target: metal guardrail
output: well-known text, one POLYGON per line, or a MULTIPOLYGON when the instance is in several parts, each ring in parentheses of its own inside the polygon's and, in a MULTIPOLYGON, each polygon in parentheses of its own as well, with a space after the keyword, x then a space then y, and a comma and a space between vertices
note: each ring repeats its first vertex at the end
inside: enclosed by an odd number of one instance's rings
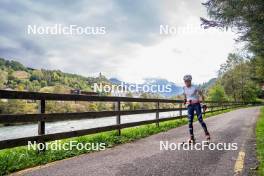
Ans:
MULTIPOLYGON (((27 92, 0 90, 0 99, 12 99, 33 100, 37 100, 39 103, 39 112, 35 114, 0 114, 0 123, 9 123, 7 124, 26 122, 38 122, 38 135, 28 137, 4 140, 0 141, 0 149, 2 149, 20 146, 27 145, 29 141, 32 142, 44 143, 50 141, 91 134, 107 131, 117 130, 119 135, 121 134, 121 129, 125 128, 154 123, 159 127, 159 122, 187 117, 182 112, 187 109, 183 107, 183 100, 161 99, 157 99, 122 97, 100 96, 77 95, 69 94, 55 94, 47 93, 27 92), (85 112, 69 113, 45 113, 46 101, 76 101, 99 102, 115 102, 115 109, 111 111, 85 112), (49 134, 45 134, 45 122, 50 122, 67 120, 88 119, 94 119, 107 117, 111 117, 116 115, 116 124, 114 125, 93 128, 71 131, 49 134), (156 109, 125 110, 121 110, 121 102, 147 102, 156 104, 156 109), (155 119, 128 123, 121 123, 121 115, 145 114, 146 113, 156 113, 155 119), (169 112, 171 111, 179 111, 179 116, 164 118, 160 118, 159 114, 162 112, 169 112), (160 108, 160 103, 170 103, 177 104, 180 108, 160 108)), ((228 109, 248 105, 246 104, 255 105, 259 105, 255 102, 220 102, 206 101, 205 103, 209 104, 209 111, 203 113, 220 111, 228 109)))

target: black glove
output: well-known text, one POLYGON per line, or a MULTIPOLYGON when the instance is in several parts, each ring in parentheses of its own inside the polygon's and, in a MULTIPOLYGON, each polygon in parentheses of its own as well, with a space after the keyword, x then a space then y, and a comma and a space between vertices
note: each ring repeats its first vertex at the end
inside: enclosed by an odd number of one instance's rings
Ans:
POLYGON ((202 108, 205 112, 207 109, 207 105, 203 104, 202 107, 202 108))

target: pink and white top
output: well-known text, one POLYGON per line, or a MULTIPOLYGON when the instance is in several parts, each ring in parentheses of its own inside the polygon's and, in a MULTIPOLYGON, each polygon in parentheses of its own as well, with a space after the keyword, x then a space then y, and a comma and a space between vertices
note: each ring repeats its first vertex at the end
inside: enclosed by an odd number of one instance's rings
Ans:
POLYGON ((183 88, 184 92, 185 95, 188 103, 190 102, 193 103, 198 103, 199 101, 199 89, 193 86, 188 87, 184 86, 183 88))

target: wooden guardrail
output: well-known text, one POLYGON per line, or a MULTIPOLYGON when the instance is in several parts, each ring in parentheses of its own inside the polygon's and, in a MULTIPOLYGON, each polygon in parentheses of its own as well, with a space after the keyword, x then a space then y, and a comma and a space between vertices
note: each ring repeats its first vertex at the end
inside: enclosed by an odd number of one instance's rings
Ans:
MULTIPOLYGON (((13 139, 9 139, 0 141, 0 149, 2 149, 20 146, 27 145, 29 141, 32 142, 44 143, 44 142, 74 137, 106 131, 117 130, 119 135, 121 134, 121 129, 131 127, 147 124, 156 123, 158 127, 160 122, 187 117, 182 112, 187 109, 181 105, 183 105, 183 100, 143 98, 120 97, 104 96, 91 96, 85 95, 63 94, 40 93, 34 92, 24 92, 14 91, 0 90, 0 99, 10 99, 33 100, 37 100, 39 103, 39 111, 35 114, 0 114, 0 123, 9 123, 7 124, 26 122, 38 122, 38 136, 33 136, 13 139), (47 101, 76 101, 99 102, 115 102, 115 109, 111 111, 88 112, 66 113, 45 113, 45 106, 47 101), (72 131, 49 134, 45 134, 45 122, 50 122, 67 120, 88 119, 93 119, 110 117, 112 116, 116 116, 116 124, 114 125, 72 131), (156 109, 122 110, 121 109, 121 102, 147 102, 156 104, 156 109), (144 114, 147 113, 156 113, 155 119, 128 123, 121 123, 121 118, 123 115, 144 114), (164 118, 159 118, 159 114, 162 112, 169 112, 171 111, 179 111, 179 116, 164 118), (177 105, 177 108, 160 108, 160 103, 172 103, 177 105)), ((257 102, 217 102, 207 101, 209 110, 203 113, 220 111, 232 108, 248 105, 257 105, 257 102)))

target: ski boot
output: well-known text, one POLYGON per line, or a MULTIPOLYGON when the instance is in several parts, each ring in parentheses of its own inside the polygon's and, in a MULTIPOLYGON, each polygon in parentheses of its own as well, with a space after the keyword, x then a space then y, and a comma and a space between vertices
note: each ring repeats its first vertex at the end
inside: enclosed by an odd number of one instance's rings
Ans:
POLYGON ((188 140, 188 144, 193 145, 191 144, 195 144, 195 140, 194 136, 190 136, 190 139, 188 140))
POLYGON ((184 141, 181 143, 182 145, 187 144, 191 145, 195 144, 195 140, 194 136, 192 136, 186 141, 188 142, 184 141))
POLYGON ((207 132, 205 136, 206 138, 206 143, 209 144, 211 139, 210 134, 207 132))

